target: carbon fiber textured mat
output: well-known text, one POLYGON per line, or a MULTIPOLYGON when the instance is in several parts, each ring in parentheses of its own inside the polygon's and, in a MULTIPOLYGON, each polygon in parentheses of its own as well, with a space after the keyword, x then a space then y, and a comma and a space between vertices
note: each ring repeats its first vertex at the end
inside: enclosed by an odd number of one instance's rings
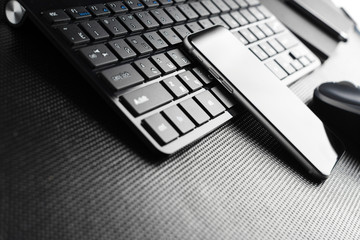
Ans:
MULTIPOLYGON (((5 24, 1 15, 0 32, 0 240, 85 239, 152 239, 156 240, 167 239, 360 239, 360 206, 359 163, 357 158, 348 154, 339 161, 329 179, 322 183, 313 183, 305 177, 284 149, 245 110, 235 119, 202 140, 170 157, 164 158, 151 154, 95 92, 36 29, 30 22, 20 29, 12 29, 5 24)), ((302 82, 292 87, 305 102, 309 99, 316 82, 306 83, 302 82)))

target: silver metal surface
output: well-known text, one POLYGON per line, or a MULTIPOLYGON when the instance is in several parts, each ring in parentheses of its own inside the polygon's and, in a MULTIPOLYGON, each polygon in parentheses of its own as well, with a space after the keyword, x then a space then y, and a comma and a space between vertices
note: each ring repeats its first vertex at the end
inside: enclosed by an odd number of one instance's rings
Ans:
POLYGON ((5 12, 8 22, 14 25, 17 25, 21 24, 24 19, 26 12, 25 8, 17 1, 15 0, 12 0, 8 1, 5 8, 5 12))
POLYGON ((185 40, 185 45, 191 53, 195 55, 206 68, 211 72, 215 72, 214 76, 223 84, 230 85, 226 88, 261 121, 294 155, 307 169, 311 175, 321 178, 325 178, 329 175, 337 160, 338 156, 328 137, 323 124, 311 110, 300 100, 261 62, 244 46, 233 35, 230 31, 222 27, 214 27, 199 33, 191 35, 185 40))

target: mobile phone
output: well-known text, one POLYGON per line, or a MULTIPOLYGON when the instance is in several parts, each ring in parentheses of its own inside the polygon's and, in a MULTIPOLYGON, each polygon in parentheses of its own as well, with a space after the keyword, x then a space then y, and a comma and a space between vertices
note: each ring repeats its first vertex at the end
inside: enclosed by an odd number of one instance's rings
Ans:
POLYGON ((273 135, 278 138, 283 145, 295 156, 311 175, 323 179, 329 176, 338 158, 338 155, 327 134, 324 126, 320 119, 288 88, 261 62, 228 30, 221 26, 215 26, 190 35, 184 40, 184 44, 187 49, 227 90, 231 94, 243 105, 248 108, 273 135))

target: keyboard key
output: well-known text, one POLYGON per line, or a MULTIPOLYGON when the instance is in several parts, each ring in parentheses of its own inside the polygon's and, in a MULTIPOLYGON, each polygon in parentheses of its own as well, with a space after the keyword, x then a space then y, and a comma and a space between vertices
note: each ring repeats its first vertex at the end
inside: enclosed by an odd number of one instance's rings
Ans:
POLYGON ((234 36, 239 40, 245 45, 247 45, 249 42, 239 33, 241 32, 233 32, 234 36))
POLYGON ((266 23, 270 28, 273 32, 278 33, 279 33, 285 30, 285 28, 278 20, 274 20, 266 23))
POLYGON ((195 96, 195 98, 198 102, 206 111, 210 116, 215 117, 225 111, 225 109, 223 105, 208 91, 205 91, 195 96))
POLYGON ((105 16, 110 14, 110 10, 106 7, 105 6, 104 4, 97 4, 88 6, 87 7, 91 13, 97 17, 101 16, 105 16))
POLYGON ((43 14, 43 15, 51 24, 56 23, 58 23, 67 22, 71 20, 69 16, 61 9, 57 10, 45 11, 43 14))
POLYGON ((249 5, 251 6, 255 6, 260 5, 260 4, 259 0, 246 0, 249 5))
POLYGON ((247 25, 249 23, 240 13, 236 11, 237 12, 231 12, 230 14, 240 25, 241 26, 247 25))
POLYGON ((101 76, 110 83, 111 86, 116 90, 121 90, 131 86, 137 85, 143 82, 144 78, 129 64, 119 66, 115 67, 105 70, 101 72, 101 76))
POLYGON ((226 90, 222 87, 218 86, 211 88, 211 92, 227 107, 225 108, 230 108, 236 105, 237 103, 233 96, 226 90))
POLYGON ((191 63, 188 59, 180 50, 176 49, 167 52, 167 54, 174 63, 180 68, 184 68, 186 66, 190 65, 191 63))
POLYGON ((198 67, 197 67, 193 69, 192 70, 196 77, 202 81, 202 83, 206 85, 209 84, 214 81, 214 79, 211 74, 210 74, 204 70, 198 67))
POLYGON ((156 83, 149 85, 131 92, 127 93, 122 97, 125 102, 129 107, 136 115, 140 115, 156 108, 169 102, 174 99, 169 92, 159 83, 156 83))
POLYGON ((265 64, 279 79, 284 79, 288 74, 274 61, 270 61, 265 64))
POLYGON ((173 62, 166 57, 164 53, 160 53, 162 54, 158 54, 151 57, 157 67, 161 69, 164 74, 167 74, 173 72, 177 70, 177 68, 173 62))
POLYGON ((136 57, 137 54, 135 52, 125 41, 121 39, 122 40, 115 40, 108 43, 110 47, 118 56, 121 60, 125 60, 130 59, 136 57))
POLYGON ((147 8, 155 8, 159 6, 159 2, 156 0, 142 0, 142 1, 147 8))
POLYGON ((112 36, 121 36, 127 34, 128 31, 125 28, 116 18, 112 17, 103 19, 100 21, 107 31, 111 33, 112 36))
POLYGON ((89 37, 76 25, 74 24, 70 25, 68 25, 64 27, 59 28, 59 30, 69 43, 73 45, 82 44, 86 43, 90 41, 89 37))
POLYGON ((169 46, 168 45, 156 32, 151 32, 149 33, 145 33, 144 36, 145 38, 155 50, 160 50, 169 46))
POLYGON ((124 2, 129 9, 133 11, 134 10, 139 10, 144 9, 144 6, 140 1, 136 0, 124 0, 124 2))
POLYGON ((168 7, 166 8, 165 9, 165 10, 169 15, 176 23, 180 23, 186 21, 186 17, 175 7, 168 7))
POLYGON ((204 0, 206 1, 201 1, 202 5, 213 15, 215 14, 215 15, 220 13, 220 9, 216 7, 214 3, 209 0, 204 0))
POLYGON ((220 25, 228 29, 229 29, 229 27, 220 17, 216 16, 215 17, 211 17, 210 20, 214 25, 220 25))
POLYGON ((162 26, 166 26, 171 25, 175 22, 170 18, 170 16, 165 13, 164 10, 160 9, 155 9, 150 11, 152 15, 153 15, 155 19, 159 21, 162 26))
POLYGON ((258 45, 254 46, 249 49, 262 61, 269 57, 258 45))
POLYGON ((118 61, 118 60, 114 54, 103 44, 99 44, 80 49, 80 53, 88 62, 92 67, 99 67, 108 64, 113 63, 118 61))
POLYGON ((257 19, 249 12, 250 11, 246 9, 242 9, 241 11, 240 9, 240 13, 246 18, 248 22, 252 23, 257 21, 257 19))
POLYGON ((187 23, 186 25, 188 29, 190 29, 192 33, 193 33, 203 30, 203 29, 199 24, 195 22, 190 22, 192 23, 187 23))
POLYGON ((178 106, 173 106, 163 111, 166 118, 170 121, 181 134, 184 134, 190 131, 195 128, 195 124, 190 120, 178 106))
POLYGON ((199 20, 199 22, 198 22, 201 27, 205 29, 209 28, 213 26, 213 22, 212 24, 209 19, 201 19, 203 20, 199 20))
POLYGON ((297 71, 303 68, 303 65, 297 60, 293 60, 291 63, 291 64, 297 71))
POLYGON ((258 27, 267 37, 273 35, 274 33, 267 25, 263 23, 264 24, 259 24, 258 27))
POLYGON ((224 0, 225 3, 229 6, 231 10, 238 10, 239 8, 239 6, 235 1, 231 0, 224 0))
POLYGON ((253 7, 248 9, 253 16, 255 16, 255 18, 259 21, 263 20, 264 18, 265 20, 265 17, 257 8, 253 7))
POLYGON ((166 40, 169 45, 173 45, 177 44, 182 43, 182 41, 177 34, 173 32, 171 28, 167 28, 159 31, 159 34, 166 40))
POLYGON ((141 36, 133 36, 126 39, 127 41, 134 50, 140 55, 148 54, 152 52, 153 50, 145 41, 141 36))
POLYGON ((180 35, 181 39, 184 39, 187 35, 191 34, 191 31, 184 25, 181 25, 173 27, 174 31, 178 34, 179 37, 180 35))
POLYGON ((171 0, 159 0, 160 4, 164 6, 172 5, 173 3, 173 1, 171 0))
POLYGON ((200 80, 196 78, 192 72, 188 71, 181 73, 176 76, 192 91, 195 91, 201 88, 203 85, 200 80))
POLYGON ((266 18, 270 18, 272 15, 266 7, 262 5, 258 6, 257 8, 266 18))
POLYGON ((145 27, 146 29, 150 29, 157 28, 161 25, 150 15, 150 13, 146 11, 142 12, 135 13, 135 15, 139 20, 145 27))
POLYGON ((303 56, 304 57, 301 57, 298 59, 303 66, 307 66, 311 63, 308 58, 307 58, 303 56))
POLYGON ((280 44, 276 39, 272 39, 268 41, 271 46, 278 52, 276 53, 279 53, 285 50, 286 49, 282 46, 280 44))
POLYGON ((189 4, 182 4, 178 6, 177 6, 180 11, 190 20, 197 19, 199 16, 190 6, 189 4))
POLYGON ((67 14, 68 14, 75 20, 77 20, 89 18, 91 17, 91 13, 83 7, 76 7, 74 8, 69 8, 65 10, 67 14))
POLYGON ((98 22, 93 20, 94 21, 87 21, 80 24, 80 25, 91 38, 93 40, 101 40, 106 39, 110 37, 109 35, 104 29, 98 22))
POLYGON ((144 122, 145 125, 150 131, 154 136, 160 143, 162 145, 166 144, 176 139, 179 135, 178 133, 168 122, 161 114, 154 114, 154 115, 145 119, 144 122))
POLYGON ((133 17, 135 16, 128 14, 130 15, 124 15, 119 17, 120 22, 122 22, 127 29, 132 33, 137 32, 144 30, 144 27, 133 17))
POLYGON ((244 38, 250 43, 257 41, 257 38, 247 29, 243 29, 239 31, 244 38))
POLYGON ((207 10, 206 9, 200 2, 190 2, 190 5, 200 17, 206 17, 210 16, 210 12, 207 10))
POLYGON ((282 46, 286 49, 292 48, 293 47, 297 45, 298 44, 298 40, 293 36, 289 34, 285 34, 287 35, 283 35, 276 38, 282 46))
POLYGON ((224 0, 212 0, 213 3, 219 8, 221 12, 225 12, 230 11, 229 5, 228 7, 226 4, 222 1, 224 0))
POLYGON ((175 98, 179 98, 184 96, 189 93, 189 90, 175 77, 171 77, 164 80, 163 81, 164 84, 167 89, 172 93, 175 98))
POLYGON ((296 71, 296 69, 290 64, 293 60, 290 56, 284 55, 278 57, 274 60, 290 75, 296 71))
POLYGON ((235 2, 241 7, 239 8, 244 8, 248 7, 248 3, 244 0, 235 0, 235 2))
POLYGON ((303 56, 305 56, 307 54, 307 50, 302 47, 303 46, 298 46, 298 47, 291 49, 290 54, 290 56, 294 59, 298 59, 303 56))
POLYGON ((162 75, 160 71, 150 60, 145 58, 146 59, 141 59, 137 61, 134 62, 134 64, 141 73, 149 80, 156 78, 162 75))
POLYGON ((121 1, 117 1, 115 2, 107 3, 108 8, 114 13, 124 13, 128 11, 128 9, 121 1))
POLYGON ((240 26, 238 22, 233 18, 230 16, 231 15, 227 13, 225 14, 220 15, 220 16, 225 23, 230 26, 231 29, 235 28, 240 26))
POLYGON ((267 55, 271 57, 272 56, 276 55, 278 53, 266 42, 262 42, 264 43, 259 44, 260 48, 264 51, 265 51, 267 55))
POLYGON ((256 38, 260 40, 266 37, 264 33, 256 26, 252 26, 254 27, 250 27, 249 29, 256 37, 256 38))
POLYGON ((210 120, 210 118, 208 114, 191 98, 184 101, 179 104, 180 106, 187 114, 197 125, 201 125, 210 120))

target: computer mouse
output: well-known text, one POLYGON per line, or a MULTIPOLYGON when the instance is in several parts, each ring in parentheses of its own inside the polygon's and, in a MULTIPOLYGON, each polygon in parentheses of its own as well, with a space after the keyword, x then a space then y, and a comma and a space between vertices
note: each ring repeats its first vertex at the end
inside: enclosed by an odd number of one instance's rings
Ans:
POLYGON ((354 146, 354 144, 358 143, 360 139, 360 89, 352 83, 347 81, 341 82, 330 82, 321 84, 318 88, 315 89, 313 98, 312 107, 313 110, 328 128, 334 132, 345 144, 354 146))

